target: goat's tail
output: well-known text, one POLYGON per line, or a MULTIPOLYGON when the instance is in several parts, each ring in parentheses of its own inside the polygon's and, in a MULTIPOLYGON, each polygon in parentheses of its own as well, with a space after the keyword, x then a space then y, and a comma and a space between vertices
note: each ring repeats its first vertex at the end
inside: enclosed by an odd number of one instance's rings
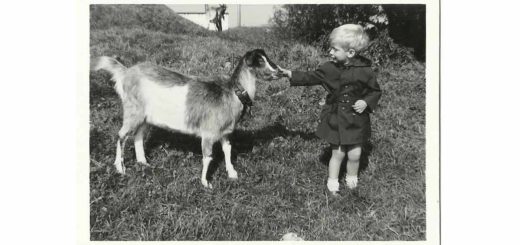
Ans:
POLYGON ((115 88, 117 93, 121 96, 123 95, 123 79, 126 72, 127 68, 114 58, 109 57, 105 56, 103 56, 92 59, 90 65, 90 69, 95 71, 102 70, 106 70, 112 74, 112 79, 115 83, 115 88))

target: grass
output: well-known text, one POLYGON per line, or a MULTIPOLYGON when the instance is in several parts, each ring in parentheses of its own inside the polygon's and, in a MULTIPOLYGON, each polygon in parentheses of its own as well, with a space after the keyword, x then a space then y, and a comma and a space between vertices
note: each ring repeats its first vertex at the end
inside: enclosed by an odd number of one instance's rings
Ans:
MULTIPOLYGON (((218 143, 214 146, 215 158, 210 170, 214 190, 204 189, 200 183, 201 161, 200 140, 194 137, 153 128, 146 138, 145 148, 150 167, 141 166, 134 161, 133 144, 129 143, 125 152, 126 176, 117 175, 112 164, 114 159, 116 136, 122 121, 122 107, 106 72, 90 73, 90 240, 279 240, 286 232, 295 232, 308 240, 424 240, 426 235, 425 198, 425 84, 424 64, 414 63, 399 68, 379 67, 379 81, 384 91, 378 110, 372 116, 373 125, 372 148, 368 164, 360 175, 359 189, 348 191, 342 182, 341 198, 333 198, 326 192, 327 157, 331 155, 327 145, 313 135, 320 107, 317 102, 326 94, 320 87, 289 87, 287 80, 259 81, 253 115, 240 124, 232 136, 233 160, 240 179, 233 181, 228 179, 223 163, 223 154, 218 143)), ((192 75, 230 74, 224 62, 235 63, 242 54, 253 48, 264 48, 271 59, 281 66, 301 70, 314 69, 322 58, 319 51, 310 46, 278 40, 263 28, 246 28, 215 34, 193 31, 196 27, 182 27, 184 31, 155 28, 153 24, 140 26, 129 20, 124 24, 111 26, 101 21, 113 11, 125 11, 116 6, 111 5, 106 8, 91 7, 91 15, 96 16, 98 25, 91 25, 90 48, 91 57, 102 55, 119 55, 127 66, 146 60, 192 75)), ((138 13, 141 6, 133 6, 126 11, 138 13)), ((175 18, 170 12, 159 20, 175 18)), ((160 10, 147 10, 155 14, 160 10)))

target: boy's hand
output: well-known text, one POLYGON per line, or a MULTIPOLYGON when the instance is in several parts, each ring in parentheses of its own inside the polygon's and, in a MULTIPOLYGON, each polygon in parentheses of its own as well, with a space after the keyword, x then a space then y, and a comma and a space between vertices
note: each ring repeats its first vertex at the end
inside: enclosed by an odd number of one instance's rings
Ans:
POLYGON ((357 113, 361 113, 366 109, 367 105, 367 103, 363 100, 357 100, 353 106, 352 106, 357 113))
POLYGON ((278 75, 291 78, 292 76, 292 72, 289 70, 284 69, 278 66, 278 75))

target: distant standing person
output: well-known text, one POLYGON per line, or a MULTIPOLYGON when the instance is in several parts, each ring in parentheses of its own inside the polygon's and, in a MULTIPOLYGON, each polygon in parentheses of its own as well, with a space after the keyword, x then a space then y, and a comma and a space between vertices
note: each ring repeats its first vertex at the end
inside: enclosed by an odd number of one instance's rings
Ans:
POLYGON ((225 15, 227 7, 225 4, 221 4, 218 8, 215 9, 216 13, 214 18, 212 21, 216 26, 218 32, 221 32, 222 30, 222 20, 225 19, 225 15))
POLYGON ((280 68, 281 73, 290 78, 290 86, 303 86, 322 85, 329 93, 326 99, 326 103, 320 115, 320 123, 316 132, 317 136, 331 144, 332 148, 332 155, 329 162, 327 188, 333 195, 337 195, 339 188, 339 172, 342 161, 347 154, 348 159, 347 164, 346 185, 351 189, 357 187, 359 163, 362 151, 362 147, 369 139, 371 134, 369 113, 374 111, 382 93, 375 74, 371 68, 371 61, 358 54, 368 46, 369 38, 360 25, 346 24, 334 29, 330 36, 330 54, 332 61, 326 62, 320 65, 317 70, 308 72, 292 71, 280 68))

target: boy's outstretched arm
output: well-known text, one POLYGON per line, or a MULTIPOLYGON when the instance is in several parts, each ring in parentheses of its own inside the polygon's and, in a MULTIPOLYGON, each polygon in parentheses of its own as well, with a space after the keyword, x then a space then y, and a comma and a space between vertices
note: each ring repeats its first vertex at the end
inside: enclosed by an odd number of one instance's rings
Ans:
POLYGON ((279 67, 280 72, 282 75, 290 78, 290 82, 291 86, 300 86, 323 85, 326 80, 326 74, 325 76, 326 70, 322 64, 317 70, 313 71, 301 72, 303 71, 292 71, 284 69, 279 67))

